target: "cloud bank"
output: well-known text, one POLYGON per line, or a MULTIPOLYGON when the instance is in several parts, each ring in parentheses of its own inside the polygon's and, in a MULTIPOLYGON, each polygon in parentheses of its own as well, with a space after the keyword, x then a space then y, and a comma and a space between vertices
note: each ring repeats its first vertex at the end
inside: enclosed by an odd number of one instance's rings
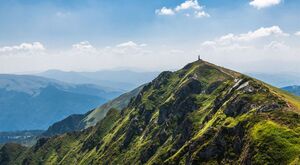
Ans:
POLYGON ((7 55, 23 53, 38 53, 46 50, 46 49, 42 43, 38 42, 35 42, 31 43, 23 43, 19 45, 8 46, 0 47, 0 54, 7 54, 7 55))

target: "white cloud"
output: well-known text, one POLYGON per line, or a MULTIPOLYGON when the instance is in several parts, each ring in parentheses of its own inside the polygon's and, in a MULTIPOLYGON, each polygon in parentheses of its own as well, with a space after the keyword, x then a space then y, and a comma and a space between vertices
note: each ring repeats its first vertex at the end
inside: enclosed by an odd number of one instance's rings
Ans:
POLYGON ((282 1, 283 0, 252 0, 249 4, 254 7, 258 9, 266 8, 272 6, 280 4, 282 1))
POLYGON ((83 51, 93 51, 96 49, 87 41, 82 41, 82 42, 75 44, 72 45, 72 47, 74 50, 83 51))
POLYGON ((295 33, 296 36, 300 36, 300 31, 299 31, 295 33))
POLYGON ((107 50, 106 51, 107 54, 124 55, 138 55, 145 54, 149 53, 149 50, 146 50, 147 44, 144 43, 140 44, 137 43, 132 41, 128 41, 128 42, 121 43, 116 45, 116 46, 111 48, 107 50))
POLYGON ((188 17, 192 14, 196 17, 194 18, 210 17, 210 15, 203 10, 204 7, 199 4, 198 1, 199 0, 186 0, 186 1, 182 3, 174 8, 173 9, 171 8, 164 7, 160 9, 158 9, 154 12, 158 15, 175 15, 176 13, 185 12, 184 15, 188 17))
POLYGON ((207 49, 213 50, 226 51, 241 50, 250 49, 253 47, 249 46, 245 46, 241 45, 238 43, 226 44, 222 44, 212 41, 206 41, 201 44, 201 46, 202 48, 207 49))
POLYGON ((23 43, 19 45, 9 46, 0 47, 0 53, 2 54, 6 54, 23 53, 29 53, 40 52, 46 50, 44 46, 39 42, 35 42, 31 43, 23 43))
POLYGON ((174 15, 175 13, 173 10, 165 7, 164 7, 160 9, 158 9, 156 10, 156 14, 159 15, 174 15))
POLYGON ((272 35, 281 36, 289 36, 289 34, 283 32, 280 28, 281 27, 275 26, 271 26, 273 27, 266 27, 268 28, 263 27, 256 30, 257 31, 251 32, 251 31, 245 34, 241 34, 238 38, 241 40, 246 40, 244 41, 252 40, 260 38, 265 37, 272 35))
POLYGON ((122 43, 117 45, 116 47, 136 47, 139 45, 137 44, 136 43, 132 41, 127 41, 129 42, 122 43))
POLYGON ((116 47, 132 47, 130 48, 137 47, 144 47, 148 45, 146 44, 138 44, 132 41, 130 41, 116 45, 116 47))
MULTIPOLYGON (((247 45, 242 45, 244 44, 251 41, 271 36, 287 36, 290 34, 285 33, 277 26, 273 26, 271 27, 263 27, 258 29, 254 31, 250 31, 247 33, 237 34, 237 35, 230 33, 226 35, 220 37, 212 41, 207 41, 203 42, 201 46, 205 48, 209 48, 218 49, 216 48, 225 49, 231 49, 229 50, 238 49, 242 49, 249 48, 249 46, 247 45)), ((273 43, 273 45, 268 45, 271 46, 275 47, 279 47, 281 46, 277 43, 278 44, 273 43)), ((283 48, 283 44, 282 47, 280 48, 283 48)))
POLYGON ((290 47, 285 44, 284 42, 272 41, 271 43, 267 44, 264 48, 268 50, 289 50, 290 47))
POLYGON ((143 43, 139 44, 132 41, 130 41, 118 44, 114 46, 107 46, 103 48, 97 48, 90 44, 91 43, 87 41, 83 41, 72 45, 72 50, 69 54, 75 55, 74 54, 78 55, 91 56, 96 56, 115 55, 121 55, 119 54, 126 55, 132 55, 143 54, 147 53, 147 50, 145 49, 147 46, 147 44, 143 43))
POLYGON ((175 8, 175 11, 179 12, 178 11, 191 9, 200 10, 202 9, 202 6, 200 6, 197 0, 188 0, 184 2, 175 8))
POLYGON ((211 16, 207 13, 203 11, 195 11, 195 17, 198 18, 205 17, 209 17, 211 16))
POLYGON ((220 42, 227 43, 225 42, 240 41, 249 41, 261 38, 267 37, 272 35, 277 36, 289 36, 289 34, 283 32, 280 28, 281 27, 275 26, 271 26, 273 27, 262 27, 254 31, 249 31, 248 33, 238 34, 240 35, 235 35, 231 33, 221 37, 217 40, 220 42))
POLYGON ((206 41, 202 43, 202 47, 203 46, 211 47, 216 45, 216 42, 212 41, 206 41))

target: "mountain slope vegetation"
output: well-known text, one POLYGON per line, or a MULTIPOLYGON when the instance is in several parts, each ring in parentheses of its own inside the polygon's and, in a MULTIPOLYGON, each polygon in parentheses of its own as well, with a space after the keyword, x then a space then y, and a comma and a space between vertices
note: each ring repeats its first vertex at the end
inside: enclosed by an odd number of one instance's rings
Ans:
POLYGON ((20 156, 18 155, 22 154, 22 152, 26 151, 26 147, 22 146, 18 144, 10 143, 6 143, 8 144, 3 145, 1 149, 0 150, 0 164, 3 165, 9 164, 14 158, 20 156))
POLYGON ((143 88, 136 98, 130 102, 128 106, 120 112, 112 108, 107 114, 106 117, 94 126, 80 132, 69 133, 54 137, 40 139, 36 145, 24 151, 8 163, 13 164, 201 164, 295 164, 300 163, 300 118, 299 114, 300 104, 299 98, 291 95, 269 85, 236 72, 200 60, 187 65, 182 69, 175 72, 163 72, 154 80, 143 88))

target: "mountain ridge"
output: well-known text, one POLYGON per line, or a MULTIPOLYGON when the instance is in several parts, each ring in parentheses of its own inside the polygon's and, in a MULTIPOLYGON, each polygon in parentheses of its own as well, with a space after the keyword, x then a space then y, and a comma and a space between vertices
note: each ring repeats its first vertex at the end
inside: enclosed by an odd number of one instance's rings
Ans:
POLYGON ((111 108, 106 117, 94 126, 80 132, 68 133, 52 138, 42 139, 33 147, 14 159, 10 164, 37 164, 41 163, 52 164, 175 164, 274 164, 282 163, 287 164, 292 163, 297 164, 300 160, 300 145, 299 141, 300 129, 300 103, 299 98, 255 79, 227 69, 200 60, 187 65, 182 69, 175 72, 163 72, 155 79, 144 87, 137 97, 130 102, 128 106, 120 112, 111 108))

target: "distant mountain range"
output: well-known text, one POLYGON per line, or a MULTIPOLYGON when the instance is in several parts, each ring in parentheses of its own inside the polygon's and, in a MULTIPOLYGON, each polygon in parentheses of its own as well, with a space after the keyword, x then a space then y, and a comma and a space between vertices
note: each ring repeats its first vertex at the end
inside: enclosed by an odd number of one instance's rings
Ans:
POLYGON ((60 135, 64 133, 82 130, 95 125, 106 116, 106 113, 111 109, 115 109, 120 111, 128 105, 131 99, 134 99, 142 89, 145 86, 141 86, 131 91, 121 95, 118 97, 84 114, 73 114, 67 117, 62 120, 55 123, 49 127, 46 131, 34 130, 22 131, 0 132, 0 145, 6 143, 11 142, 21 144, 26 146, 30 146, 34 144, 39 137, 50 137, 56 135, 60 135))
POLYGON ((295 73, 278 73, 274 74, 266 73, 248 73, 247 75, 268 83, 272 85, 280 88, 295 95, 296 95, 300 96, 300 85, 297 84, 300 84, 300 75, 295 73))
POLYGON ((4 132, 0 132, 0 144, 11 142, 9 143, 17 143, 21 144, 25 146, 30 146, 36 143, 36 137, 43 133, 45 131, 39 130, 32 130, 30 131, 20 131, 4 132))
POLYGON ((293 94, 300 96, 300 86, 295 86, 297 85, 293 86, 289 86, 282 88, 282 89, 287 91, 293 94))
POLYGON ((296 73, 245 73, 248 75, 255 78, 270 84, 272 85, 280 88, 293 85, 297 85, 300 84, 300 74, 296 73))
POLYGON ((77 114, 71 115, 64 119, 55 123, 49 127, 46 131, 42 133, 42 136, 50 136, 59 135, 67 132, 78 131, 85 129, 89 127, 94 126, 106 116, 107 112, 111 109, 115 109, 119 111, 123 110, 129 103, 131 99, 134 99, 142 89, 144 85, 139 87, 116 98, 102 105, 95 109, 84 114, 77 114))
POLYGON ((126 70, 112 71, 112 70, 92 72, 68 72, 57 70, 51 70, 37 74, 39 76, 50 78, 66 82, 78 84, 94 84, 109 87, 115 89, 119 89, 128 91, 133 90, 133 89, 154 79, 159 73, 160 72, 138 72, 126 70))
POLYGON ((80 113, 84 113, 94 108, 123 93, 123 91, 95 85, 83 84, 77 85, 62 82, 55 80, 41 77, 25 75, 6 75, 2 74, 0 77, 0 131, 30 130, 41 129, 47 129, 48 126, 72 114, 80 113))
MULTIPOLYGON (((148 83, 156 77, 160 72, 141 72, 126 70, 115 70, 117 71, 109 70, 105 70, 93 72, 75 72, 73 71, 69 72, 57 70, 49 70, 44 72, 36 74, 39 76, 50 78, 58 80, 65 82, 76 84, 94 84, 102 86, 109 87, 113 89, 119 89, 129 91, 134 89, 142 84, 148 83)), ((288 86, 300 84, 300 75, 297 73, 257 73, 246 73, 245 74, 280 88, 288 86)))

